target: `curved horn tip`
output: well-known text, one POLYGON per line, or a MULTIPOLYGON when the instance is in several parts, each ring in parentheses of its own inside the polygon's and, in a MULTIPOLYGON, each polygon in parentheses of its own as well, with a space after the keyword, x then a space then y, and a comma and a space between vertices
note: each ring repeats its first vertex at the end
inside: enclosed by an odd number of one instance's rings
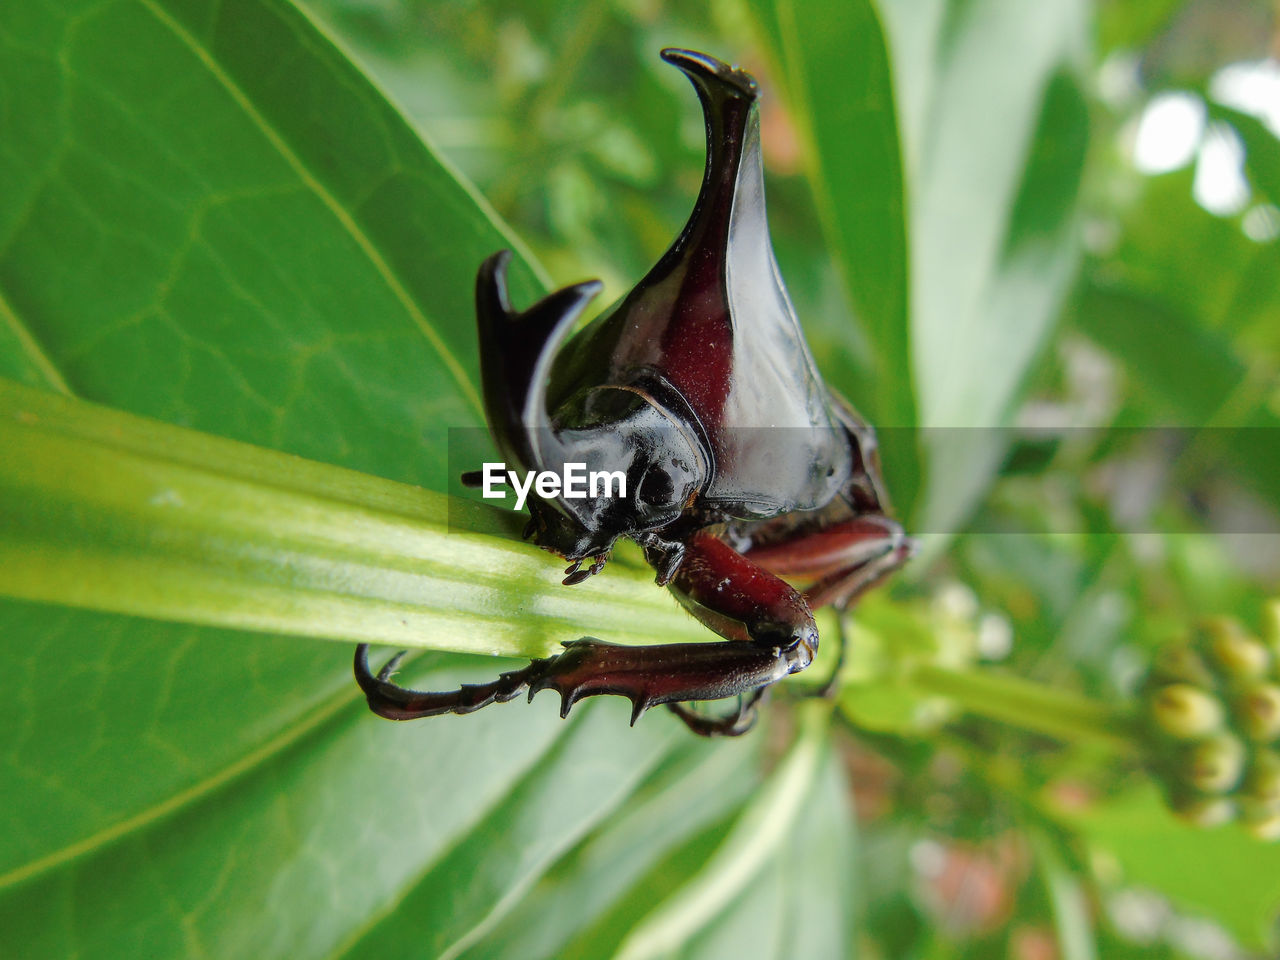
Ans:
POLYGON ((670 47, 660 51, 661 58, 681 70, 692 79, 701 78, 718 81, 732 88, 741 95, 753 99, 759 95, 759 87, 754 77, 749 73, 707 54, 692 50, 670 47))
POLYGON ((507 268, 513 256, 511 249, 502 249, 490 255, 482 264, 480 268, 480 273, 486 276, 496 278, 504 287, 507 268))
POLYGON ((508 315, 512 314, 507 287, 507 268, 512 258, 512 250, 502 249, 489 256, 481 265, 477 274, 477 304, 482 307, 487 302, 493 305, 500 313, 508 315))
POLYGON ((604 288, 604 282, 598 279, 593 279, 578 283, 569 288, 575 292, 577 297, 581 298, 584 302, 595 298, 604 288))

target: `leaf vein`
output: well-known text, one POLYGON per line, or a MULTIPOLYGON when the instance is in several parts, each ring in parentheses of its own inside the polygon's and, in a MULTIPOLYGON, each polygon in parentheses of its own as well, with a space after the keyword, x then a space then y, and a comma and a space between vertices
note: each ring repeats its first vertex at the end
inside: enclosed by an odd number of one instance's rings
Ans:
POLYGON ((352 684, 345 684, 340 692, 328 702, 313 709, 301 720, 215 773, 174 794, 168 798, 106 828, 0 875, 0 891, 19 885, 93 853, 136 831, 142 830, 197 802, 279 754, 333 718, 358 698, 359 690, 352 684))
POLYGON ((66 380, 28 327, 18 316, 5 296, 3 290, 0 290, 0 321, 11 331, 27 358, 44 378, 49 386, 68 396, 75 395, 66 380))
POLYGON ((137 1, 177 37, 212 75, 304 184, 324 205, 351 237, 437 353, 468 401, 478 412, 483 413, 483 406, 476 388, 470 377, 392 269, 387 261, 347 208, 316 177, 278 131, 255 107, 247 95, 219 63, 208 48, 177 21, 155 0, 137 1))

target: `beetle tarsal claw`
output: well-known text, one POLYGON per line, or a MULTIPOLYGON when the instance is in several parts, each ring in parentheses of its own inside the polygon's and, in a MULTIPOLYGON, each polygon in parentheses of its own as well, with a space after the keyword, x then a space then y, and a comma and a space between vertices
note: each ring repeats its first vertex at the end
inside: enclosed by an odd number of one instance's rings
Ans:
POLYGON ((387 682, 396 671, 407 654, 408 650, 402 650, 390 658, 377 674, 377 680, 387 682))
POLYGON ((581 558, 571 563, 564 571, 566 575, 562 581, 563 585, 571 586, 580 583, 597 574, 603 569, 607 562, 608 556, 605 554, 592 557, 590 566, 585 569, 580 569, 587 558, 581 558))

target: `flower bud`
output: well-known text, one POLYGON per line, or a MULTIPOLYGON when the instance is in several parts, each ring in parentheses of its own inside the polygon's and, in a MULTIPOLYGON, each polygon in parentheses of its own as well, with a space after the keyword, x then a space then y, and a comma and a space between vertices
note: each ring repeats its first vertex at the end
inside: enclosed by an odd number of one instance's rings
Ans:
POLYGON ((1244 680, 1263 678, 1271 666, 1271 655, 1265 646, 1248 635, 1238 621, 1224 617, 1206 619, 1201 626, 1201 638, 1208 653, 1227 675, 1244 680))
POLYGON ((1188 782, 1201 792, 1212 794, 1226 793, 1238 784, 1244 771, 1246 755, 1243 743, 1238 738, 1224 733, 1196 745, 1191 749, 1186 777, 1188 782))
POLYGON ((1280 839, 1280 812, 1267 819, 1247 824, 1246 829, 1257 839, 1267 842, 1273 842, 1280 839))
POLYGON ((1253 758, 1246 781, 1248 795, 1260 802, 1267 803, 1280 804, 1280 755, 1273 750, 1263 749, 1258 751, 1253 758))
POLYGON ((1268 743, 1280 736, 1280 687, 1273 684, 1258 684, 1250 687, 1242 691, 1235 700, 1235 712, 1243 731, 1251 740, 1261 743, 1268 743))
POLYGON ((1152 677, 1165 683, 1181 682, 1207 688, 1213 686, 1214 678, 1201 656, 1188 642, 1164 644, 1157 652, 1152 667, 1152 677))
POLYGON ((1280 598, 1270 600, 1264 607, 1262 619, 1263 623, 1263 638, 1275 656, 1280 657, 1280 598))
POLYGON ((1172 737, 1187 740, 1200 739, 1220 729, 1223 721, 1223 708, 1217 698, 1196 687, 1183 683, 1167 685, 1156 692, 1151 703, 1152 714, 1159 727, 1172 737))
POLYGON ((1280 839, 1280 805, 1274 804, 1259 804, 1255 802, 1241 804, 1242 822, 1248 831, 1258 839, 1266 841, 1274 841, 1280 839))
POLYGON ((1231 821, 1236 816, 1236 806, 1233 801, 1225 797, 1212 797, 1187 796, 1170 798, 1170 805, 1175 815, 1191 825, 1203 828, 1217 827, 1231 821))

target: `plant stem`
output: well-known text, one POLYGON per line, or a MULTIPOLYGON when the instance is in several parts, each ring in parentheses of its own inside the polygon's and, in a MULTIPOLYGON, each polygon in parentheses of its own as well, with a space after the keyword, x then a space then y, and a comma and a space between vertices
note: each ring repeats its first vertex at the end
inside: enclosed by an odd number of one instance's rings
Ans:
POLYGON ((555 654, 560 642, 591 633, 621 643, 704 639, 708 632, 652 584, 652 572, 618 567, 570 590, 559 587, 561 561, 518 541, 520 517, 403 484, 149 420, 0 379, 0 596, 207 626, 525 658, 555 654))
POLYGON ((968 712, 1030 731, 1074 742, 1093 742, 1121 748, 1131 748, 1135 742, 1132 729, 1132 718, 1121 711, 1080 695, 1066 692, 1008 674, 987 670, 954 670, 932 665, 921 665, 907 676, 907 682, 921 692, 944 696, 954 701, 968 712))

